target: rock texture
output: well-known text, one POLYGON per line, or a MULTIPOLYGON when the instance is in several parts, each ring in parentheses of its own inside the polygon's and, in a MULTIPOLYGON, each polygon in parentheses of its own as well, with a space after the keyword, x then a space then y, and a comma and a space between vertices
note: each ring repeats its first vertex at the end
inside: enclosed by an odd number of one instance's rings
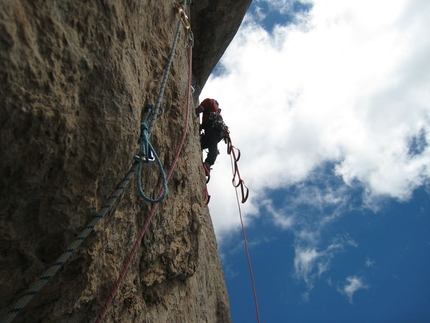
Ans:
MULTIPOLYGON (((132 166, 133 155, 137 153, 140 128, 146 105, 156 101, 179 19, 173 8, 173 2, 165 0, 90 0, 86 1, 24 0, 0 0, 0 317, 4 316, 17 299, 28 289, 78 235, 101 208, 132 166)), ((217 246, 208 209, 202 205, 204 181, 198 137, 198 122, 191 113, 187 137, 177 166, 169 183, 169 193, 158 209, 105 318, 104 322, 230 322, 229 305, 224 279, 217 252, 217 246)), ((150 205, 138 195, 135 176, 119 200, 64 266, 16 318, 13 322, 90 322, 99 314, 149 213, 150 205)), ((196 1, 191 7, 191 24, 195 37, 193 77, 201 88, 235 33, 251 0, 196 1)), ((162 103, 163 113, 157 120, 151 140, 165 167, 169 169, 185 125, 188 63, 187 32, 182 29, 162 103)), ((144 166, 142 186, 147 194, 156 196, 160 181, 160 173, 155 163, 144 166)), ((198 90, 192 98, 193 108, 198 102, 198 90)))

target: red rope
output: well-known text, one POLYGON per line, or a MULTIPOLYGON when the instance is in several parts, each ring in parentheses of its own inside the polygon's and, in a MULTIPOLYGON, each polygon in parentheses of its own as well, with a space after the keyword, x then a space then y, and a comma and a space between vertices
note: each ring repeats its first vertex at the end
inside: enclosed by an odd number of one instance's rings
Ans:
POLYGON ((241 178, 238 166, 238 162, 240 158, 241 155, 240 150, 233 146, 230 136, 228 136, 227 139, 227 152, 231 157, 232 165, 233 177, 232 182, 234 187, 236 188, 241 187, 242 203, 244 203, 247 201, 249 194, 249 190, 245 183, 241 178), (237 152, 237 157, 236 154, 236 150, 237 152))
MULTIPOLYGON (((248 260, 249 273, 251 277, 252 290, 254 295, 255 311, 257 318, 257 322, 260 323, 260 314, 258 310, 257 290, 255 289, 254 274, 252 270, 251 257, 249 254, 248 243, 246 237, 245 226, 243 223, 242 210, 240 207, 239 196, 236 189, 240 186, 234 184, 234 179, 237 173, 238 177, 240 178, 239 169, 238 171, 237 162, 240 157, 240 150, 237 160, 232 148, 235 148, 231 145, 231 141, 229 137, 230 145, 232 154, 230 155, 231 167, 233 174, 233 184, 236 195, 237 206, 239 210, 240 223, 242 226, 242 230, 243 240, 245 244, 246 257, 248 260)), ((249 191, 247 187, 247 191, 245 201, 244 200, 243 185, 241 185, 242 193, 242 203, 246 203, 245 202, 248 197, 249 191)), ((239 184, 244 181, 240 179, 239 184)))
POLYGON ((239 169, 237 163, 240 158, 240 150, 234 147, 232 144, 230 137, 228 136, 227 151, 231 158, 231 164, 233 176, 232 182, 235 189, 236 196, 239 213, 242 231, 246 253, 248 265, 250 273, 251 280, 253 292, 255 306, 257 319, 257 322, 260 323, 260 318, 255 283, 250 256, 243 218, 238 195, 238 188, 240 185, 242 197, 242 203, 245 203, 248 197, 249 193, 249 189, 245 185, 243 180, 241 179, 239 169), (238 179, 238 184, 235 184, 236 175, 238 179), (235 148, 239 154, 236 157, 235 148), (244 191, 246 187, 246 194, 244 191))
MULTIPOLYGON (((102 321, 105 316, 107 311, 111 304, 122 282, 141 243, 143 237, 157 209, 159 204, 155 202, 152 206, 148 217, 145 222, 135 243, 125 262, 124 267, 121 272, 117 280, 113 289, 110 294, 108 299, 103 307, 102 311, 98 316, 95 322, 98 323, 102 321)), ((187 97, 186 122, 183 134, 178 148, 172 164, 170 169, 166 177, 167 181, 170 179, 175 168, 185 141, 186 136, 188 127, 189 120, 190 102, 191 92, 192 70, 192 47, 190 44, 189 59, 188 89, 187 97)), ((161 188, 159 195, 157 199, 163 194, 163 188, 161 188)))

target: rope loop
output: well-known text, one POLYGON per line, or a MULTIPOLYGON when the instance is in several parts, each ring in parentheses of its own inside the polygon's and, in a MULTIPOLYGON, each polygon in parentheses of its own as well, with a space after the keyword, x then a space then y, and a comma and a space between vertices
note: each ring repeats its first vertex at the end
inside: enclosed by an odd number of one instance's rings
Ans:
MULTIPOLYGON (((115 296, 123 280, 139 247, 141 244, 142 239, 159 205, 158 203, 154 203, 148 216, 145 221, 144 225, 134 245, 126 260, 123 268, 116 282, 114 287, 111 292, 108 299, 102 309, 99 315, 95 318, 95 323, 100 323, 105 316, 111 303, 112 303, 115 296)), ((170 169, 166 177, 167 181, 171 178, 176 165, 180 154, 183 148, 187 133, 189 123, 189 119, 191 100, 191 91, 192 69, 192 47, 190 47, 189 52, 189 64, 188 83, 187 100, 185 118, 185 122, 183 134, 175 155, 170 169)), ((160 191, 160 197, 164 191, 160 191)), ((165 188, 164 192, 168 192, 165 188)))
POLYGON ((234 158, 235 162, 238 162, 240 160, 241 154, 240 150, 237 148, 233 146, 232 147, 231 151, 234 158), (235 149, 237 152, 237 157, 235 151, 235 149))
POLYGON ((232 144, 231 139, 230 137, 227 137, 227 154, 231 154, 231 153, 233 149, 234 148, 232 144))
MULTIPOLYGON (((139 139, 140 150, 139 155, 134 156, 136 161, 116 190, 110 197, 108 201, 87 226, 64 252, 55 262, 27 291, 14 305, 4 317, 0 318, 1 323, 10 323, 51 279, 65 263, 94 229, 97 224, 108 214, 114 204, 127 187, 133 176, 137 173, 139 190, 141 195, 148 201, 153 203, 151 213, 147 220, 139 238, 134 247, 134 251, 129 258, 130 260, 127 266, 129 266, 135 252, 140 244, 143 235, 157 208, 159 202, 163 200, 167 194, 167 181, 171 176, 175 167, 185 141, 188 125, 192 76, 192 49, 194 42, 194 37, 190 29, 189 19, 184 10, 183 6, 180 6, 179 11, 180 17, 172 47, 155 108, 150 104, 144 120, 141 125, 141 135, 139 139), (184 132, 172 166, 167 176, 165 173, 160 160, 149 141, 155 122, 160 113, 160 107, 174 55, 179 36, 181 24, 188 30, 189 36, 190 57, 189 64, 189 79, 187 99, 186 124, 184 128, 184 132), (151 162, 156 161, 160 169, 163 181, 160 193, 157 199, 148 198, 141 189, 141 174, 143 162, 151 162)), ((107 310, 108 305, 112 302, 114 296, 114 292, 103 310, 103 311, 97 318, 97 323, 103 318, 107 310)), ((122 276, 126 274, 128 267, 123 270, 122 276)), ((161 109, 161 114, 163 114, 163 109, 161 109)))
POLYGON ((158 165, 161 173, 163 184, 163 192, 159 198, 155 199, 149 198, 143 191, 141 183, 141 179, 142 165, 144 161, 143 158, 139 158, 138 160, 137 183, 138 189, 141 196, 147 201, 151 203, 158 203, 162 201, 167 195, 168 190, 167 183, 166 175, 163 168, 162 164, 158 156, 155 152, 152 146, 149 141, 147 143, 152 153, 154 158, 158 165))
POLYGON ((238 161, 240 158, 240 150, 234 147, 231 141, 230 135, 226 139, 227 147, 227 151, 230 156, 232 170, 233 176, 232 183, 235 189, 236 198, 238 207, 245 247, 251 279, 255 306, 257 318, 257 322, 260 323, 260 317, 259 313, 257 295, 255 285, 254 278, 247 240, 246 235, 245 228, 242 215, 242 211, 240 206, 238 192, 237 188, 240 187, 242 197, 241 202, 244 203, 247 201, 249 194, 249 190, 245 183, 241 178, 238 166, 238 161), (238 152, 236 157, 235 149, 238 152), (236 184, 236 176, 238 181, 236 184))
POLYGON ((241 190, 242 198, 242 203, 245 203, 247 201, 249 194, 249 188, 246 186, 244 181, 242 180, 240 180, 240 184, 239 185, 241 190), (246 192, 245 194, 245 190, 246 188, 246 192))
POLYGON ((229 136, 225 139, 227 139, 227 152, 230 156, 231 158, 232 174, 233 172, 232 184, 235 188, 236 189, 240 187, 242 196, 242 203, 245 203, 247 201, 249 194, 249 189, 245 184, 240 175, 238 164, 239 159, 240 161, 241 154, 240 150, 237 148, 233 146, 230 136, 229 136))
POLYGON ((144 120, 141 124, 141 135, 139 139, 140 149, 139 155, 136 155, 135 158, 138 163, 137 180, 137 184, 140 195, 147 201, 151 203, 158 203, 162 201, 166 196, 168 190, 166 177, 161 161, 155 151, 148 139, 149 135, 149 130, 147 124, 147 122, 153 110, 152 105, 148 105, 148 110, 144 120), (163 184, 163 194, 159 198, 155 199, 149 198, 144 192, 142 188, 141 181, 142 166, 143 162, 149 163, 155 161, 156 161, 159 167, 161 173, 163 184))

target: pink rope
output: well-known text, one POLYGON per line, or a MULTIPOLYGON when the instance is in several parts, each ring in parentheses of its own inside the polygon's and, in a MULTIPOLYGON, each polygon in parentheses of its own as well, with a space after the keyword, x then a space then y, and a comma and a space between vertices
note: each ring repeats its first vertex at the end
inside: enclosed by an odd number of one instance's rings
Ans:
MULTIPOLYGON (((143 237, 157 209, 159 204, 156 203, 152 205, 150 212, 138 237, 134 244, 132 249, 125 261, 124 266, 117 280, 113 289, 110 294, 108 299, 103 307, 101 312, 98 316, 95 322, 100 323, 105 316, 122 282, 141 243, 143 237)), ((192 71, 192 47, 190 44, 189 59, 188 89, 187 98, 186 119, 184 131, 181 140, 170 169, 166 177, 167 181, 170 179, 175 168, 184 144, 187 132, 189 120, 190 102, 191 93, 192 71)), ((158 198, 163 194, 163 188, 161 188, 158 198)))
POLYGON ((254 277, 252 267, 250 255, 248 245, 243 219, 242 212, 240 205, 238 191, 238 187, 242 188, 241 189, 242 199, 242 203, 245 203, 249 195, 249 191, 244 182, 241 178, 240 175, 237 163, 240 158, 240 150, 233 146, 230 137, 228 137, 228 146, 227 150, 228 154, 230 154, 233 177, 232 183, 235 189, 236 196, 239 213, 242 231, 245 247, 248 265, 250 273, 254 299, 256 314, 257 318, 257 322, 260 323, 260 319, 258 303, 254 277), (236 157, 235 150, 236 148, 239 154, 236 157), (238 179, 238 183, 236 185, 236 175, 238 179), (245 194, 244 187, 247 189, 245 194))

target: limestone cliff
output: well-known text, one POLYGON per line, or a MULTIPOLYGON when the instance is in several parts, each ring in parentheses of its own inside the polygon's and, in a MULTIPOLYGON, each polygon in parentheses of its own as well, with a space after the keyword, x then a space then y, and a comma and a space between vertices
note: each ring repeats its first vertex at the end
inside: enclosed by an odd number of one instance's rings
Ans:
MULTIPOLYGON (((89 0, 85 1, 27 0, 0 0, 0 287, 0 317, 4 316, 10 308, 76 238, 103 206, 135 162, 133 156, 139 149, 140 125, 148 104, 157 100, 179 18, 173 9, 173 0, 89 0)), ((208 208, 203 205, 204 175, 202 171, 197 119, 191 114, 185 144, 169 184, 169 195, 159 206, 114 300, 103 322, 230 322, 229 303, 208 208)), ((151 205, 139 196, 135 176, 113 207, 60 270, 17 316, 13 322, 92 322, 101 311, 148 216, 151 205)), ((201 88, 239 26, 250 0, 195 0, 191 8, 187 7, 195 40, 193 52, 193 78, 201 88)), ((151 136, 151 141, 165 168, 169 169, 185 125, 189 51, 187 46, 188 34, 184 28, 180 34, 162 104, 162 113, 158 118, 151 136)), ((156 196, 160 181, 160 172, 155 163, 143 166, 142 185, 147 195, 156 196)), ((198 103, 198 90, 192 97, 192 110, 198 103)))

